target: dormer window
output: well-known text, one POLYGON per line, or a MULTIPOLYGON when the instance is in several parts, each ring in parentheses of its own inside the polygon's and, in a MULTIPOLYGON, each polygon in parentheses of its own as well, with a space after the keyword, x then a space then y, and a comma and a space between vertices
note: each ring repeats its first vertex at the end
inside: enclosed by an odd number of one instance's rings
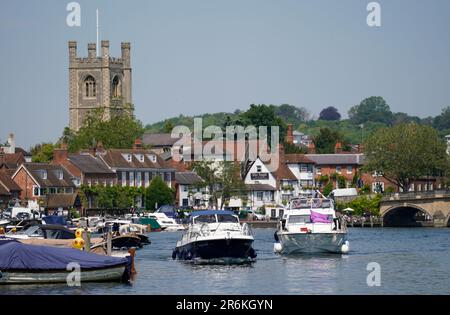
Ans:
POLYGON ((123 158, 128 162, 131 162, 132 160, 132 154, 122 154, 123 158))
POLYGON ((59 180, 63 180, 64 179, 63 172, 62 170, 58 170, 57 172, 58 178, 59 180))
POLYGON ((41 173, 42 179, 46 180, 47 178, 47 171, 46 170, 42 170, 41 173))
POLYGON ((151 161, 154 163, 157 161, 156 155, 152 154, 148 154, 147 156, 150 160, 151 161))
POLYGON ((144 162, 144 155, 142 154, 136 154, 135 156, 140 162, 144 162))

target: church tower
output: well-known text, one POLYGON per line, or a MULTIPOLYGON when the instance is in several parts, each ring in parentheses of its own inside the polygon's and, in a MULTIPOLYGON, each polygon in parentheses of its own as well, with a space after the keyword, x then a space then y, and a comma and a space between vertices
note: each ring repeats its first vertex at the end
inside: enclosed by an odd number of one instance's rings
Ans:
POLYGON ((69 57, 69 125, 71 130, 76 132, 82 127, 85 119, 89 111, 99 108, 104 108, 104 115, 103 119, 108 120, 114 115, 133 114, 131 87, 132 88, 131 80, 130 43, 121 43, 121 58, 110 57, 109 48, 109 41, 101 41, 101 56, 97 58, 96 45, 92 43, 88 44, 88 57, 77 57, 77 41, 68 41, 69 57))

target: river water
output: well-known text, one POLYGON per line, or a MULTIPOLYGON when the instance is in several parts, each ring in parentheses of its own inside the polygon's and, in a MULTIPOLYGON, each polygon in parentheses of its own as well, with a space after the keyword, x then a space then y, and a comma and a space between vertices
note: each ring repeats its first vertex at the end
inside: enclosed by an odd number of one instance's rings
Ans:
POLYGON ((176 242, 181 236, 181 232, 163 232, 150 234, 152 244, 137 252, 136 262, 137 276, 133 284, 107 283, 83 283, 81 287, 75 288, 59 285, 0 286, 0 294, 198 294, 202 295, 207 294, 320 294, 450 294, 450 229, 422 228, 350 228, 348 235, 352 251, 347 255, 314 255, 290 257, 276 256, 273 252, 273 229, 254 229, 254 246, 258 255, 256 263, 249 266, 194 265, 178 261, 172 261, 171 254, 176 242), (367 270, 367 265, 372 262, 378 263, 380 267, 380 286, 368 286, 367 278, 374 280, 371 273, 374 269, 367 270))

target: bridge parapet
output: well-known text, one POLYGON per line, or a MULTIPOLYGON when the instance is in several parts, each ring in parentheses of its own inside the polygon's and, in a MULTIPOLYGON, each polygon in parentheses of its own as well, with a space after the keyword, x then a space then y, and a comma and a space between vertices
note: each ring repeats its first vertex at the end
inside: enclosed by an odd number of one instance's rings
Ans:
POLYGON ((437 191, 419 192, 413 192, 397 193, 386 195, 383 196, 381 201, 383 202, 396 201, 408 200, 427 199, 433 199, 450 198, 450 190, 435 190, 437 191))

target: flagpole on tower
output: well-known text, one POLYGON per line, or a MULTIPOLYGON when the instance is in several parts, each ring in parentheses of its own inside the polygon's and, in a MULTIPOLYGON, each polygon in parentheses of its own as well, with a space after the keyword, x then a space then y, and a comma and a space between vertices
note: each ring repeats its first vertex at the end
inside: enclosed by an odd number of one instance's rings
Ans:
POLYGON ((96 11, 96 42, 97 50, 96 48, 97 54, 98 57, 100 52, 99 41, 99 12, 97 8, 96 11))

